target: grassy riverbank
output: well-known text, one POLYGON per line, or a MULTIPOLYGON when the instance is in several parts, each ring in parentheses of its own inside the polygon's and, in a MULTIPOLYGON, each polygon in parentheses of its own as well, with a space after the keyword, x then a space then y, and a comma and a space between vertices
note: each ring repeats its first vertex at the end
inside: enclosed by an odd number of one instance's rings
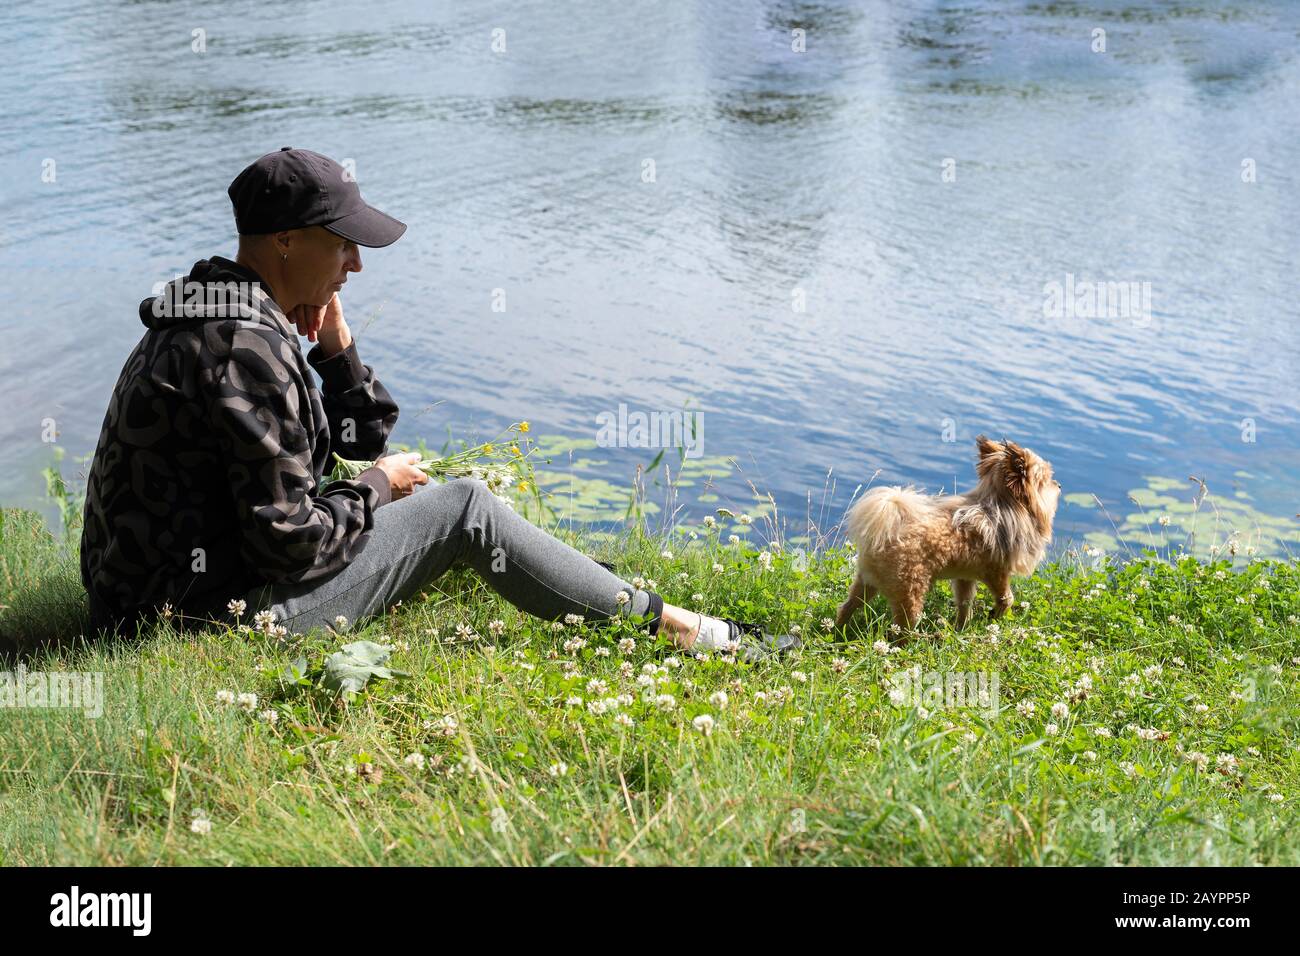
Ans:
MULTIPOLYGON (((950 629, 946 591, 932 593, 926 637, 892 648, 879 603, 864 634, 838 642, 823 629, 847 585, 848 554, 771 552, 770 570, 756 548, 696 526, 697 539, 638 536, 584 544, 626 574, 652 580, 668 600, 802 631, 808 644, 794 660, 751 667, 682 655, 631 632, 530 621, 465 573, 452 573, 426 596, 362 628, 298 640, 223 629, 183 636, 164 623, 141 641, 106 646, 47 648, 22 659, 29 671, 102 672, 105 710, 97 719, 72 710, 0 709, 0 864, 668 863, 995 864, 1300 864, 1294 829, 1300 797, 1300 569, 1294 561, 1071 560, 1046 567, 1016 588, 1021 605, 999 628, 950 629), (409 676, 374 681, 349 703, 310 683, 327 654, 360 638, 394 647, 389 664, 409 676), (985 701, 925 693, 944 680, 990 693, 985 701), (309 677, 295 684, 281 675, 303 657, 309 677), (224 691, 257 697, 223 704, 224 691)), ((0 535, 0 627, 78 634, 81 599, 75 563, 27 512, 9 511, 0 535)))

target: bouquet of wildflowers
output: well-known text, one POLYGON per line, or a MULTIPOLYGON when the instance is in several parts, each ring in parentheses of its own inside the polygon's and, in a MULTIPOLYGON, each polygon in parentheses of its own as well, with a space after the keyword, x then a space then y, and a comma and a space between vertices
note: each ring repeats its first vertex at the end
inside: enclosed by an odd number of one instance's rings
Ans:
MULTIPOLYGON (((513 506, 513 500, 507 493, 513 488, 516 494, 530 495, 540 501, 531 459, 536 449, 526 436, 531 427, 526 420, 511 425, 494 440, 472 446, 462 440, 457 450, 452 450, 450 441, 438 456, 428 454, 422 440, 418 449, 423 455, 416 467, 423 471, 436 483, 464 477, 482 480, 492 492, 513 506)), ((345 459, 335 453, 333 457, 336 463, 326 482, 353 478, 374 465, 373 461, 345 459)))

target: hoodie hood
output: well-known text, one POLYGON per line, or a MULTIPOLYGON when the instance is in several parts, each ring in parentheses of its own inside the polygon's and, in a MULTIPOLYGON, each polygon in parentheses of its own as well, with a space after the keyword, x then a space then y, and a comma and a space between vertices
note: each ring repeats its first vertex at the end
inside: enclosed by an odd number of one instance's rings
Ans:
POLYGON ((230 319, 256 320, 263 315, 283 321, 283 315, 267 292, 267 286, 256 272, 245 266, 220 256, 197 261, 187 276, 178 276, 139 304, 139 315, 143 324, 149 329, 163 329, 188 323, 230 319))

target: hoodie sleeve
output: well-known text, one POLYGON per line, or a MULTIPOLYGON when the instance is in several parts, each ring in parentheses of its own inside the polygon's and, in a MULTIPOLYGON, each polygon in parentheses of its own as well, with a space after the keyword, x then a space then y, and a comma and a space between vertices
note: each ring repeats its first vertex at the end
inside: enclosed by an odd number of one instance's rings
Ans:
POLYGON ((319 343, 305 357, 323 381, 322 398, 328 421, 331 439, 330 451, 348 459, 375 460, 385 456, 387 439, 397 421, 399 409, 387 390, 376 377, 372 368, 359 360, 355 338, 345 349, 325 359, 319 343))
POLYGON ((208 388, 209 417, 226 465, 226 476, 235 505, 243 558, 254 571, 272 583, 305 583, 330 576, 345 567, 362 548, 373 525, 373 512, 382 504, 380 490, 363 480, 338 480, 318 495, 310 441, 301 419, 307 389, 292 359, 281 351, 289 346, 277 337, 242 327, 234 333, 227 362, 208 388))

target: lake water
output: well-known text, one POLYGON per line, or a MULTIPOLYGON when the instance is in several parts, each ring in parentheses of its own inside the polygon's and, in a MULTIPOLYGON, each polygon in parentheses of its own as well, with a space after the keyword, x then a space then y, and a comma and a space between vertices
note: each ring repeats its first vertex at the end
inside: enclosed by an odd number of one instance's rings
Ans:
POLYGON ((602 413, 700 410, 704 442, 677 500, 689 516, 722 505, 751 508, 750 480, 801 528, 808 508, 833 523, 860 482, 969 485, 975 434, 1015 437, 1051 460, 1069 496, 1058 517, 1058 541, 1113 544, 1112 519, 1132 545, 1164 513, 1175 541, 1190 527, 1191 474, 1203 478, 1223 520, 1269 551, 1300 549, 1300 359, 1295 280, 1300 251, 1296 157, 1300 134, 1300 5, 1234 2, 1173 14, 1165 3, 562 3, 451 5, 405 2, 198 5, 99 1, 11 5, 0 25, 2 311, 0 330, 0 498, 2 504, 44 508, 42 420, 54 418, 69 478, 94 445, 113 381, 141 333, 137 301, 198 258, 235 252, 226 184, 252 158, 287 144, 353 160, 366 198, 411 225, 396 246, 368 252, 343 301, 361 351, 404 408, 393 440, 439 445, 449 433, 487 437, 519 418, 577 449, 552 466, 592 509, 612 508, 656 449, 593 447, 602 413), (1047 314, 1045 286, 1069 281, 1138 284, 1124 315, 1047 314))

